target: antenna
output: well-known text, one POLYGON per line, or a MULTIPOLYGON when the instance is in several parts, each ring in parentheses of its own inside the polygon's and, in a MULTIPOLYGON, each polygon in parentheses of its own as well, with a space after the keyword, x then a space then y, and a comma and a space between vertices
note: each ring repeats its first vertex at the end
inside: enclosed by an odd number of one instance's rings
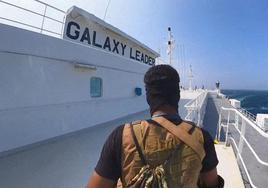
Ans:
POLYGON ((108 0, 108 4, 107 4, 104 16, 103 20, 105 21, 108 9, 108 8, 110 4, 111 0, 108 0))
POLYGON ((186 71, 187 73, 185 66, 185 55, 184 44, 181 44, 180 46, 181 56, 181 60, 182 74, 181 73, 182 81, 182 85, 184 85, 185 87, 186 83, 185 85, 186 77, 186 71))
POLYGON ((187 68, 185 58, 186 60, 185 46, 186 45, 182 44, 182 48, 183 58, 183 62, 184 76, 184 84, 186 87, 187 77, 187 68))
POLYGON ((182 54, 182 46, 181 43, 178 47, 179 62, 179 68, 180 72, 178 73, 180 73, 181 81, 181 86, 183 86, 183 69, 182 54))
POLYGON ((189 90, 192 91, 192 85, 193 75, 192 71, 192 67, 190 64, 189 75, 188 74, 189 82, 189 90))

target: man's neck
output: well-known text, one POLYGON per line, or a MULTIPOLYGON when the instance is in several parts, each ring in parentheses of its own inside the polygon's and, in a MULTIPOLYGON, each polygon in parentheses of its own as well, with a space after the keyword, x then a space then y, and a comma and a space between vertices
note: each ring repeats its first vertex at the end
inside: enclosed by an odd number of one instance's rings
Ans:
POLYGON ((152 116, 157 115, 164 114, 162 115, 167 114, 178 114, 178 113, 175 108, 169 107, 163 107, 158 110, 154 112, 153 112, 152 116))

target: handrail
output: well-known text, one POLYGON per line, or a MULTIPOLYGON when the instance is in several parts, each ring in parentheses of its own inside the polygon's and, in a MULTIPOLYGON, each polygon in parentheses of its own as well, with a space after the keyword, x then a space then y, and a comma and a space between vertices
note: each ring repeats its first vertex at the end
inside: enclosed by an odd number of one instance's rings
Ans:
POLYGON ((39 3, 47 6, 56 10, 65 14, 65 11, 63 10, 48 4, 39 0, 33 0, 39 3))
MULTIPOLYGON (((268 162, 265 162, 262 160, 260 158, 256 153, 252 147, 243 135, 239 129, 235 126, 234 126, 236 130, 237 130, 241 137, 245 142, 249 148, 250 150, 253 154, 259 163, 265 166, 268 166, 268 162)), ((230 125, 234 125, 232 124, 230 123, 230 125)))
POLYGON ((11 3, 1 0, 0 1, 1 2, 8 5, 15 7, 19 9, 21 9, 34 14, 40 16, 44 17, 57 22, 60 23, 64 23, 62 21, 58 20, 42 14, 31 10, 17 5, 11 3))
POLYGON ((234 108, 227 108, 223 107, 220 109, 225 110, 227 110, 225 111, 229 110, 234 112, 244 119, 246 122, 247 120, 247 124, 248 122, 251 127, 252 127, 262 135, 263 137, 268 138, 268 133, 264 132, 265 131, 261 128, 254 122, 245 117, 244 114, 243 114, 238 110, 234 108))
POLYGON ((184 105, 184 106, 187 110, 187 114, 185 118, 187 120, 195 122, 197 125, 198 126, 202 126, 202 122, 205 110, 207 97, 207 91, 203 91, 200 95, 197 96, 197 98, 191 100, 184 105))
POLYGON ((19 24, 32 28, 37 29, 42 33, 43 31, 60 36, 62 36, 63 32, 64 21, 65 19, 65 14, 66 12, 60 9, 48 4, 43 2, 39 0, 32 0, 34 1, 45 6, 44 12, 42 13, 35 11, 29 9, 12 3, 1 0, 0 1, 0 3, 2 3, 15 8, 28 12, 37 16, 40 16, 42 19, 41 27, 36 25, 32 25, 27 23, 16 20, 10 19, 6 17, 0 16, 0 19, 15 23, 19 24), (44 25, 45 19, 48 19, 57 23, 61 24, 61 31, 59 34, 58 32, 47 29, 44 28, 44 25), (62 20, 59 20, 50 16, 47 15, 47 7, 51 8, 62 14, 64 14, 62 20))
POLYGON ((256 121, 256 116, 245 109, 244 108, 240 108, 239 111, 240 111, 246 116, 253 121, 256 121))
POLYGON ((203 92, 199 94, 196 98, 192 99, 184 105, 187 109, 187 107, 192 107, 191 103, 193 103, 202 97, 205 92, 203 92))
MULTIPOLYGON (((24 25, 30 27, 37 29, 39 29, 41 28, 28 24, 13 20, 1 17, 0 18, 1 19, 2 19, 16 23, 24 25)), ((60 35, 62 34, 60 33, 59 33, 52 31, 44 29, 42 30, 53 34, 60 35)))
POLYGON ((217 137, 219 141, 219 139, 222 128, 223 127, 227 128, 226 129, 225 144, 227 145, 228 140, 230 139, 233 143, 237 151, 237 155, 241 160, 242 164, 250 183, 252 187, 256 188, 256 186, 254 185, 248 172, 248 170, 241 155, 242 152, 242 148, 240 148, 241 145, 243 148, 243 142, 245 142, 247 147, 248 147, 255 158, 260 164, 264 166, 268 166, 268 162, 266 162, 260 159, 256 152, 247 140, 244 135, 245 135, 245 124, 246 123, 256 130, 260 135, 266 138, 268 138, 268 133, 266 133, 253 121, 246 116, 241 110, 233 108, 229 108, 221 107, 221 111, 219 119, 218 128, 218 132, 217 137), (239 149, 233 137, 229 135, 229 126, 232 125, 238 133, 239 134, 239 149), (237 127, 239 121, 238 118, 235 118, 235 123, 231 123, 230 120, 230 112, 234 112, 236 116, 239 116, 242 120, 241 130, 239 130, 238 125, 237 127), (225 124, 221 123, 222 119, 222 111, 228 111, 227 123, 225 124))
POLYGON ((253 188, 257 188, 257 186, 255 186, 249 174, 248 169, 247 169, 244 161, 240 153, 239 154, 239 150, 237 144, 236 144, 234 139, 232 138, 230 138, 234 144, 236 150, 239 157, 244 168, 250 184, 253 188))

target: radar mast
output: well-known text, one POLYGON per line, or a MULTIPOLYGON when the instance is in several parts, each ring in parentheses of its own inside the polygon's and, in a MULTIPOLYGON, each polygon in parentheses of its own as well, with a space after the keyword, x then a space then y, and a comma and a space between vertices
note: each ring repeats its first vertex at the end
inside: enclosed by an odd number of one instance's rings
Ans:
POLYGON ((169 63, 171 66, 172 62, 172 54, 173 54, 172 50, 174 49, 174 45, 175 41, 173 38, 172 31, 171 33, 171 29, 172 28, 168 27, 168 41, 167 50, 167 54, 169 57, 169 63))

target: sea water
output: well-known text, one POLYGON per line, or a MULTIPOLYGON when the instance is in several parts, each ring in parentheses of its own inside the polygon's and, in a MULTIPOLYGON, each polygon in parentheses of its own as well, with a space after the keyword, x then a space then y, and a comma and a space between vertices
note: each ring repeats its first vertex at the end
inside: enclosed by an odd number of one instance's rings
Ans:
POLYGON ((254 90, 221 90, 221 92, 227 96, 229 98, 231 98, 239 100, 241 103, 241 107, 245 109, 255 115, 258 113, 268 113, 268 91, 254 90))

